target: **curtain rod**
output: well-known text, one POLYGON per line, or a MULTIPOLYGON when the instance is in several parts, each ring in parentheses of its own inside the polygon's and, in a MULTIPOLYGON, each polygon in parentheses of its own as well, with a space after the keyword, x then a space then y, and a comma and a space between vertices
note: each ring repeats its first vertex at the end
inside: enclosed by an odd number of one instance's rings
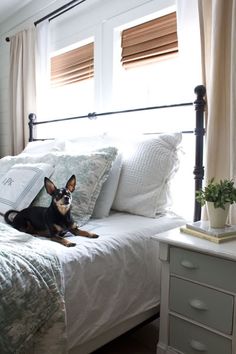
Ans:
MULTIPOLYGON (((81 1, 75 0, 73 0, 68 3, 55 10, 48 14, 38 20, 34 22, 35 27, 36 26, 40 23, 48 19, 49 19, 50 22, 52 20, 75 7, 86 1, 87 0, 79 0, 81 1)), ((4 39, 8 42, 10 42, 10 37, 7 37, 4 39)))

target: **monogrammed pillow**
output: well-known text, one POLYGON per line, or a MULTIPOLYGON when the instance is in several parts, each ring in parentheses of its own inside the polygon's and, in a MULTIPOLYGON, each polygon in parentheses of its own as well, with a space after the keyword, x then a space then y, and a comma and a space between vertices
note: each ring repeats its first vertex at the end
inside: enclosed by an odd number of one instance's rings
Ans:
POLYGON ((44 177, 50 177, 53 172, 54 167, 46 163, 33 163, 31 164, 16 164, 7 171, 0 179, 0 213, 4 214, 4 213, 10 209, 21 210, 29 206, 35 197, 44 186, 44 177))

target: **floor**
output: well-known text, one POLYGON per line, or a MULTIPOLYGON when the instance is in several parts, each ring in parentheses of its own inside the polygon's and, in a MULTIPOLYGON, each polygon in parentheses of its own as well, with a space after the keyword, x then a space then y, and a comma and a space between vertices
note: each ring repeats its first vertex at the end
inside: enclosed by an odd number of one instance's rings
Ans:
POLYGON ((135 331, 130 332, 114 340, 108 344, 91 354, 156 354, 156 346, 158 339, 158 334, 159 322, 160 321, 156 320, 140 328, 135 331))

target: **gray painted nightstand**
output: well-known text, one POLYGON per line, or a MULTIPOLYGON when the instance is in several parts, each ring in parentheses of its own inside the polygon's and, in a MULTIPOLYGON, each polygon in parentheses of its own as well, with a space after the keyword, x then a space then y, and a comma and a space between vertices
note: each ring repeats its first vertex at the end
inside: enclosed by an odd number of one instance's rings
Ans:
POLYGON ((160 243, 159 257, 162 263, 161 282, 161 303, 159 340, 157 348, 157 354, 173 354, 177 353, 192 354, 236 354, 236 240, 218 244, 192 236, 181 233, 178 228, 153 237, 160 243))

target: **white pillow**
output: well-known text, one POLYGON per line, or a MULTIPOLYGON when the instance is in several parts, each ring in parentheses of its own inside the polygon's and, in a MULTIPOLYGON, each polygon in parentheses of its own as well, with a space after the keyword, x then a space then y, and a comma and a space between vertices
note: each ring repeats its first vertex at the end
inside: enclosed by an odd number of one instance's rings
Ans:
POLYGON ((26 155, 44 155, 51 152, 58 151, 63 151, 65 148, 65 141, 60 139, 57 139, 53 140, 37 141, 29 142, 23 151, 17 156, 26 155))
MULTIPOLYGON (((73 193, 73 203, 72 212, 80 226, 86 223, 92 215, 95 204, 102 187, 109 174, 113 162, 117 155, 117 149, 113 147, 109 147, 91 153, 80 155, 76 155, 64 153, 57 153, 53 154, 54 157, 55 169, 51 177, 52 180, 58 188, 64 187, 68 179, 74 174, 75 174, 77 181, 76 189, 73 193)), ((49 206, 50 202, 50 199, 44 188, 39 194, 33 204, 41 206, 49 206)))
POLYGON ((96 150, 106 147, 113 146, 115 145, 108 144, 105 139, 103 135, 98 135, 96 136, 84 136, 68 139, 65 140, 65 146, 64 150, 68 153, 78 154, 82 154, 87 153, 93 151, 98 151, 96 150))
POLYGON ((177 168, 178 162, 178 158, 177 147, 181 141, 182 136, 179 132, 175 134, 161 134, 154 138, 150 138, 136 143, 131 154, 124 159, 119 182, 117 192, 112 207, 113 209, 150 217, 154 217, 159 213, 165 212, 168 206, 169 181, 177 168))
POLYGON ((51 165, 44 163, 38 163, 36 164, 17 164, 10 168, 8 172, 0 178, 0 213, 4 214, 4 213, 10 209, 21 210, 29 206, 35 197, 37 195, 44 185, 44 177, 50 177, 54 169, 51 165))
POLYGON ((114 161, 108 177, 106 181, 105 181, 103 185, 100 193, 97 200, 94 208, 92 217, 95 218, 103 218, 108 216, 116 193, 120 175, 122 164, 122 156, 123 155, 119 154, 118 155, 115 161, 114 161))
POLYGON ((19 155, 13 156, 6 156, 0 159, 0 178, 6 174, 15 164, 20 164, 24 165, 27 164, 44 163, 51 164, 49 165, 54 166, 54 159, 52 155, 53 154, 40 155, 34 154, 36 155, 20 154, 19 155))

